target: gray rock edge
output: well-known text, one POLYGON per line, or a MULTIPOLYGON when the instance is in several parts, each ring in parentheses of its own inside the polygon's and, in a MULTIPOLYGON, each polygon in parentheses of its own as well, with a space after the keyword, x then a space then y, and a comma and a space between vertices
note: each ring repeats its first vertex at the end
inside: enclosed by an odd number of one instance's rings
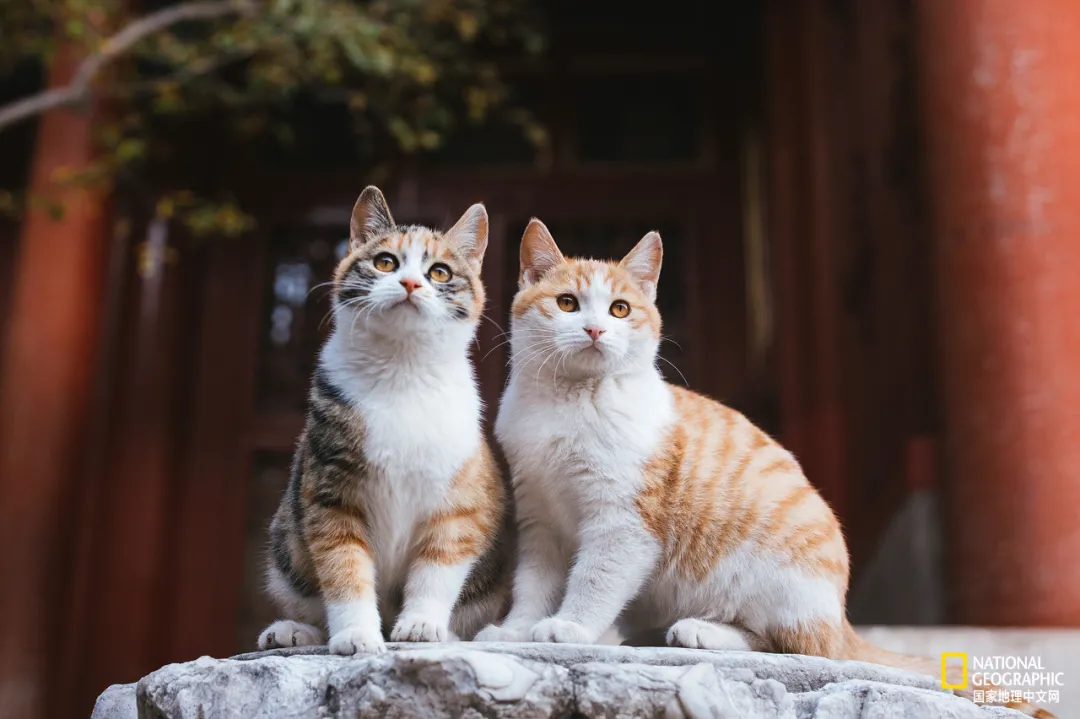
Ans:
POLYGON ((323 646, 243 654, 229 659, 202 659, 163 667, 136 683, 110 686, 98 699, 91 719, 202 719, 287 716, 462 717, 491 719, 557 716, 620 717, 811 719, 884 719, 891 716, 918 719, 982 719, 1023 717, 1019 712, 995 707, 979 707, 940 688, 935 678, 860 662, 830 660, 807 656, 662 648, 585 645, 473 643, 428 645, 395 643, 387 654, 344 657, 329 654, 323 646))

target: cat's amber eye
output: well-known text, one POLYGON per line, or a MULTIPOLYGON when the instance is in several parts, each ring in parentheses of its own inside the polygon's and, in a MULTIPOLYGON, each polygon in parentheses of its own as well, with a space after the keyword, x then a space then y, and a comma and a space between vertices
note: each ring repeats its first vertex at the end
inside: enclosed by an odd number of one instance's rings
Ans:
POLYGON ((626 318, 630 312, 630 307, 628 303, 622 300, 617 300, 609 307, 610 314, 617 318, 626 318))
POLYGON ((578 302, 574 296, 569 294, 562 294, 557 299, 557 304, 560 309, 565 312, 573 312, 578 310, 578 302))
POLYGON ((398 261, 391 253, 384 252, 375 256, 373 260, 373 265, 378 271, 386 273, 394 271, 398 266, 398 261))
POLYGON ((444 283, 449 282, 452 277, 452 272, 448 266, 441 263, 435 264, 429 269, 428 276, 432 281, 439 283, 444 283))

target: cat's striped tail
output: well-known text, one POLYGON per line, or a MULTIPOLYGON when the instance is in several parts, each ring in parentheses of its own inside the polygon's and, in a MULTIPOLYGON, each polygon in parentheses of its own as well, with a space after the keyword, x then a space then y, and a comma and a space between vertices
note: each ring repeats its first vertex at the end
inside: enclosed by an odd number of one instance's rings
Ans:
MULTIPOLYGON (((849 624, 845 622, 845 658, 902 669, 940 678, 941 664, 933 659, 902 654, 880 648, 862 639, 849 624)), ((1019 711, 1025 715, 1039 719, 1058 719, 1054 714, 1024 701, 1016 702, 994 703, 994 705, 1003 706, 1019 711)), ((973 700, 973 687, 963 690, 954 690, 957 695, 973 700)), ((984 683, 975 688, 986 690, 1000 690, 994 684, 984 683)), ((950 683, 959 683, 963 679, 953 672, 947 677, 950 683)))

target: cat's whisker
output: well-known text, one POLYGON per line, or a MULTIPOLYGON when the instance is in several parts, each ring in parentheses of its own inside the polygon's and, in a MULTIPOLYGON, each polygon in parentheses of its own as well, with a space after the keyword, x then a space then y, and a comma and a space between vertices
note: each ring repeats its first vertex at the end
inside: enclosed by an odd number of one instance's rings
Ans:
POLYGON ((487 359, 489 355, 505 345, 511 344, 512 340, 508 339, 494 345, 488 352, 484 354, 480 361, 482 362, 487 359))
POLYGON ((517 327, 512 326, 503 333, 505 335, 529 333, 546 333, 553 334, 557 331, 554 328, 541 326, 542 327, 535 327, 523 326, 519 324, 517 327))
POLYGON ((533 359, 540 356, 551 348, 545 347, 531 352, 521 361, 513 358, 506 363, 510 368, 512 373, 518 373, 524 369, 533 359))
POLYGON ((333 280, 325 282, 319 283, 311 287, 305 295, 305 300, 310 297, 312 293, 321 288, 328 287, 332 289, 336 283, 333 280))
POLYGON ((660 338, 661 342, 669 342, 674 345, 681 350, 683 350, 682 346, 678 342, 671 338, 666 336, 661 336, 660 338))
POLYGON ((506 335, 507 331, 487 314, 486 312, 481 313, 481 318, 491 323, 500 332, 499 337, 506 335))
POLYGON ((665 362, 671 366, 679 375, 682 378, 683 384, 688 386, 689 384, 685 376, 674 363, 669 360, 658 354, 657 358, 665 362))
POLYGON ((551 339, 528 345, 515 352, 511 359, 512 362, 518 357, 529 354, 532 350, 539 351, 544 351, 556 344, 554 340, 551 339))
POLYGON ((359 303, 357 312, 355 312, 349 333, 355 333, 356 324, 359 319, 363 318, 365 325, 378 306, 370 297, 365 297, 366 302, 359 303))
POLYGON ((540 374, 543 368, 551 358, 559 353, 560 349, 556 346, 548 354, 545 358, 540 364, 537 369, 535 379, 537 386, 538 386, 540 374))
POLYGON ((362 310, 354 313, 352 321, 350 328, 350 335, 354 335, 356 331, 356 324, 362 313, 362 310))
POLYGON ((555 365, 553 373, 553 390, 557 392, 558 390, 557 376, 560 364, 569 356, 570 352, 566 348, 560 352, 560 355, 555 365))
POLYGON ((533 346, 521 350, 512 357, 507 363, 513 370, 523 368, 533 360, 549 350, 555 347, 555 342, 550 342, 539 347, 533 346), (525 353, 529 355, 523 360, 518 363, 517 358, 525 353))
POLYGON ((339 303, 336 305, 331 307, 330 313, 336 313, 347 309, 363 307, 369 300, 369 297, 359 296, 339 303))
POLYGON ((529 354, 534 351, 544 351, 549 345, 554 344, 551 342, 546 342, 539 345, 529 345, 516 351, 508 360, 508 364, 513 363, 517 360, 518 357, 529 354))
POLYGON ((351 307, 366 298, 362 297, 358 297, 341 303, 331 303, 330 307, 326 314, 320 319, 317 329, 321 331, 326 321, 333 316, 336 322, 337 313, 351 307))
MULTIPOLYGON (((523 334, 520 330, 512 334, 515 335, 510 337, 510 333, 503 333, 508 338, 494 345, 483 357, 481 361, 486 360, 489 355, 497 350, 501 347, 512 343, 515 336, 519 337, 523 334)), ((554 337, 555 333, 554 331, 549 331, 541 334, 549 339, 554 337)))
POLYGON ((374 301, 370 301, 365 308, 361 309, 362 314, 366 308, 366 312, 363 318, 366 324, 376 312, 382 312, 382 306, 374 301))
POLYGON ((336 318, 336 314, 342 309, 341 304, 331 301, 327 312, 323 315, 318 324, 317 329, 321 330, 326 321, 332 317, 336 318))
POLYGON ((497 336, 497 339, 519 337, 553 337, 557 334, 555 330, 544 328, 526 328, 509 331, 497 336))

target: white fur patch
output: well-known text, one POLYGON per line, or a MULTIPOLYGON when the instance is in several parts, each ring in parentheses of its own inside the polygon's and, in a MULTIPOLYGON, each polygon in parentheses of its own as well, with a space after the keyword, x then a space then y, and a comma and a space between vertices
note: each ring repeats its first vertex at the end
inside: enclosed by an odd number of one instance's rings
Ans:
POLYGON ((398 607, 391 607, 390 589, 404 583, 417 524, 446 502, 451 480, 480 446, 481 402, 466 352, 471 333, 446 331, 442 345, 429 338, 412 346, 405 340, 380 350, 383 338, 371 336, 360 328, 351 335, 336 332, 325 346, 320 360, 331 382, 341 390, 365 421, 364 455, 373 474, 358 491, 370 523, 371 542, 375 563, 376 587, 385 611, 396 613, 398 607), (401 355, 397 362, 391 353, 401 355))
POLYGON ((328 645, 331 652, 336 654, 375 653, 385 651, 385 645, 381 632, 379 617, 375 602, 369 598, 343 602, 326 602, 328 627, 330 635, 328 645))
POLYGON ((541 635, 555 641, 596 641, 609 630, 617 615, 649 576, 660 547, 637 515, 635 499, 642 486, 641 470, 673 419, 673 402, 669 389, 651 365, 617 376, 582 381, 575 379, 573 362, 566 377, 560 377, 558 364, 515 372, 501 403, 496 431, 512 469, 520 532, 518 572, 515 577, 515 604, 505 624, 510 637, 557 609, 558 622, 547 622, 527 632, 535 639, 541 635))

